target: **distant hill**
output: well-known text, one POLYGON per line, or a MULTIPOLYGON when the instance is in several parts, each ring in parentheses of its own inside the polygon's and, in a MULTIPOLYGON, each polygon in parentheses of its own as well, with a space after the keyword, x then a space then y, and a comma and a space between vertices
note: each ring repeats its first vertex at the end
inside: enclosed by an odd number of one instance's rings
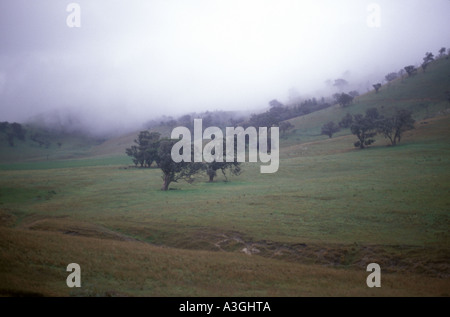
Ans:
MULTIPOLYGON (((64 132, 53 129, 46 128, 30 124, 19 124, 24 132, 23 138, 14 137, 11 143, 9 142, 10 136, 8 131, 0 130, 0 163, 14 163, 28 161, 56 160, 67 159, 72 159, 85 157, 93 146, 97 145, 103 142, 104 140, 99 139, 85 135, 79 132, 64 132)), ((12 123, 3 122, 2 125, 11 125, 12 123)))
MULTIPOLYGON (((425 73, 420 69, 416 75, 409 77, 406 75, 382 86, 378 93, 371 91, 355 98, 352 104, 346 107, 338 105, 302 116, 288 120, 294 127, 293 132, 289 134, 282 142, 286 144, 315 141, 328 138, 327 136, 320 135, 322 125, 330 121, 337 123, 348 113, 352 115, 359 113, 364 114, 367 109, 374 107, 378 109, 379 113, 386 116, 390 116, 394 113, 396 109, 408 109, 412 111, 415 120, 421 120, 444 114, 448 114, 450 110, 450 103, 448 93, 450 89, 450 60, 443 58, 430 63, 425 73)), ((344 129, 334 136, 340 136, 350 134, 349 129, 344 129)))
MULTIPOLYGON (((406 75, 382 86, 378 93, 372 91, 355 98, 352 104, 345 107, 337 105, 287 120, 295 127, 281 138, 281 147, 287 147, 296 144, 324 140, 329 137, 320 134, 322 125, 330 121, 337 123, 348 113, 352 114, 363 113, 371 107, 376 107, 381 114, 388 116, 393 114, 396 109, 409 109, 413 112, 413 116, 417 121, 449 113, 450 109, 449 95, 450 85, 450 60, 442 58, 433 62, 427 67, 426 72, 420 69, 415 76, 410 77, 406 75)), ((90 158, 99 158, 111 156, 118 157, 126 157, 125 149, 131 146, 142 128, 130 133, 107 139, 102 139, 85 135, 77 130, 66 130, 61 122, 53 118, 53 123, 57 122, 58 127, 44 128, 45 124, 28 124, 22 125, 25 131, 25 140, 14 139, 14 145, 9 144, 7 132, 0 130, 0 163, 11 163, 28 161, 59 160, 90 158)), ((153 122, 149 130, 159 132, 164 136, 169 136, 173 127, 165 122, 157 123, 153 122)), ((332 137, 350 135, 349 129, 343 129, 332 137)), ((41 123, 46 121, 41 117, 41 123)))

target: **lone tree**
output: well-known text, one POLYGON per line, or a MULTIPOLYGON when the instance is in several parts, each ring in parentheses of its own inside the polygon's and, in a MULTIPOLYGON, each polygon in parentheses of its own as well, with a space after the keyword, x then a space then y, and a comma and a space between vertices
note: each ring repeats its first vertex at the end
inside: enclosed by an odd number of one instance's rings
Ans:
POLYGON ((401 140, 401 136, 403 132, 409 130, 414 129, 414 124, 415 120, 411 117, 412 113, 410 110, 403 109, 399 109, 393 117, 389 118, 382 119, 378 124, 378 131, 384 135, 384 137, 390 140, 392 146, 395 146, 401 140))
POLYGON ((339 123, 339 126, 342 128, 350 128, 353 122, 353 118, 351 114, 350 116, 350 113, 347 113, 341 120, 339 123))
POLYGON ((390 82, 398 78, 398 74, 394 72, 392 72, 388 74, 385 77, 385 79, 389 82, 390 82))
POLYGON ((282 135, 286 134, 288 130, 290 130, 294 128, 294 124, 293 126, 290 122, 286 121, 282 121, 284 122, 280 122, 279 127, 280 131, 282 135))
POLYGON ((158 151, 157 150, 158 155, 157 162, 163 173, 162 180, 163 178, 163 184, 161 190, 166 191, 169 189, 169 185, 173 182, 176 182, 181 179, 185 180, 189 183, 193 183, 193 176, 201 171, 204 167, 203 163, 189 162, 174 162, 171 155, 172 148, 174 144, 178 142, 178 140, 164 139, 160 141, 158 151))
POLYGON ((426 69, 430 63, 434 60, 434 56, 431 52, 427 52, 424 58, 423 57, 423 62, 421 66, 424 72, 426 71, 426 69))
POLYGON ((338 96, 335 97, 337 97, 336 99, 339 104, 343 107, 345 107, 349 105, 353 101, 353 97, 351 95, 344 93, 343 93, 338 96))
POLYGON ((321 133, 321 135, 328 135, 330 139, 331 137, 332 139, 332 135, 340 130, 339 126, 332 121, 330 121, 322 126, 321 133))
POLYGON ((377 121, 379 117, 378 112, 376 108, 371 108, 366 111, 366 115, 364 116, 361 114, 356 114, 354 117, 354 121, 350 128, 352 133, 358 137, 358 141, 354 143, 354 146, 363 149, 376 141, 372 138, 377 134, 377 121))
POLYGON ((333 86, 337 87, 341 92, 348 84, 348 82, 344 79, 340 78, 335 80, 333 86))
POLYGON ((380 84, 382 83, 376 83, 378 84, 374 84, 373 86, 376 92, 377 94, 382 85, 380 84))
POLYGON ((410 77, 416 74, 417 70, 413 65, 411 65, 404 67, 404 68, 408 75, 410 77))

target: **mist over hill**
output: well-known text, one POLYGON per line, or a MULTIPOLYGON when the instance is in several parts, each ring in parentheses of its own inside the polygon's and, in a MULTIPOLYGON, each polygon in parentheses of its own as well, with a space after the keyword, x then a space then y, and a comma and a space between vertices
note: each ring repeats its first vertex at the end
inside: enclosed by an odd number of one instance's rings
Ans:
POLYGON ((345 90, 357 90, 362 95, 389 72, 397 72, 408 64, 419 65, 424 53, 431 50, 436 53, 440 47, 449 45, 447 35, 450 2, 446 0, 425 2, 420 0, 371 2, 358 0, 309 2, 284 0, 278 1, 170 1, 79 1, 79 26, 66 22, 71 16, 66 3, 58 1, 48 2, 17 0, 0 3, 0 119, 11 122, 26 122, 31 117, 40 117, 36 120, 69 130, 85 130, 96 134, 123 133, 132 129, 140 129, 145 122, 165 116, 179 117, 185 114, 219 110, 252 112, 265 111, 270 101, 276 99, 285 104, 289 102, 292 87, 302 99, 326 98, 336 92, 335 79, 344 79, 349 83, 345 90))

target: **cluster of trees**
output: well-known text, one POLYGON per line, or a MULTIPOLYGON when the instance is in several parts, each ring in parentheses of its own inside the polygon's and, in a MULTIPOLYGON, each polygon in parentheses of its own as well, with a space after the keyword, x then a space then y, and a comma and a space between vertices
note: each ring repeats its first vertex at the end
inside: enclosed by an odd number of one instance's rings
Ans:
POLYGON ((369 108, 365 114, 357 114, 353 116, 347 113, 338 124, 331 121, 322 126, 322 135, 327 135, 331 138, 334 133, 338 132, 342 128, 349 128, 352 134, 356 136, 358 140, 354 144, 354 146, 363 149, 375 142, 374 137, 379 133, 383 135, 394 146, 400 142, 403 132, 414 128, 414 124, 415 120, 412 117, 412 113, 410 110, 402 109, 397 110, 394 116, 390 117, 386 117, 379 114, 377 108, 369 108))
MULTIPOLYGON (((399 78, 403 78, 403 75, 406 73, 409 78, 417 74, 419 68, 413 65, 407 65, 402 69, 398 72, 394 72, 388 73, 385 77, 386 82, 391 82, 399 78)), ((446 49, 447 48, 443 47, 438 51, 439 53, 436 58, 432 52, 426 52, 424 58, 423 56, 423 61, 420 66, 424 73, 429 65, 437 58, 439 59, 444 58, 448 59, 450 54, 450 49, 448 49, 448 53, 446 55, 446 49)), ((377 94, 381 87, 381 83, 376 83, 378 84, 373 85, 377 94)))
MULTIPOLYGON (((391 72, 385 75, 385 82, 389 83, 399 78, 403 78, 405 72, 409 78, 417 74, 419 68, 413 65, 408 65, 404 67, 404 68, 397 72, 391 72)), ((436 56, 431 52, 426 52, 420 67, 422 68, 423 72, 425 72, 430 63, 434 61, 436 56)), ((448 51, 448 55, 445 54, 447 48, 443 47, 439 50, 438 58, 444 58, 444 56, 447 60, 450 54, 450 48, 448 51)), ((383 84, 377 83, 373 85, 376 93, 378 93, 383 84)))
MULTIPOLYGON (((51 143, 45 135, 40 133, 25 129, 24 126, 19 123, 0 122, 0 134, 4 134, 5 138, 7 142, 10 147, 15 147, 15 140, 26 141, 26 135, 28 134, 30 140, 36 143, 41 147, 50 148, 51 143)), ((59 148, 63 145, 60 141, 57 144, 59 148)))
MULTIPOLYGON (((45 136, 40 134, 41 133, 32 133, 30 137, 31 140, 39 145, 39 147, 45 146, 43 147, 48 148, 49 148, 51 144, 51 143, 45 136)), ((58 146, 61 147, 62 143, 61 142, 57 142, 58 146)))
POLYGON ((277 100, 275 99, 269 102, 270 109, 265 112, 258 114, 252 114, 249 120, 245 122, 242 122, 242 126, 246 127, 250 126, 263 127, 267 127, 278 126, 282 135, 293 129, 293 126, 288 122, 286 120, 324 109, 330 107, 330 104, 326 103, 323 97, 319 102, 315 97, 304 101, 300 103, 289 106, 286 106, 277 100))
MULTIPOLYGON (((176 182, 180 180, 184 180, 190 183, 194 180, 194 175, 203 172, 207 173, 210 183, 214 181, 218 171, 222 172, 227 180, 226 173, 228 171, 233 175, 239 175, 241 171, 240 163, 236 159, 232 162, 219 162, 215 161, 211 162, 174 162, 171 155, 172 147, 179 140, 174 140, 166 138, 161 138, 158 132, 141 131, 138 136, 134 141, 136 144, 126 149, 126 154, 131 157, 136 166, 147 167, 155 166, 163 171, 163 184, 161 190, 168 190, 171 183, 176 182)), ((223 147, 225 156, 225 143, 223 147)), ((191 156, 194 150, 192 146, 191 156)))
POLYGON ((358 92, 354 91, 353 92, 345 93, 337 93, 333 95, 335 102, 343 107, 346 107, 352 103, 355 97, 356 97, 360 94, 358 92))
POLYGON ((238 114, 233 112, 227 111, 207 111, 203 113, 195 113, 186 114, 176 118, 169 116, 164 116, 159 119, 149 121, 145 124, 145 128, 150 129, 160 126, 164 127, 168 127, 171 129, 178 126, 183 126, 187 128, 193 132, 193 120, 201 118, 204 126, 215 126, 220 128, 224 128, 228 126, 235 126, 239 123, 244 122, 245 118, 238 114))
POLYGON ((14 147, 14 139, 17 139, 23 141, 25 140, 26 132, 26 131, 22 126, 21 124, 14 122, 15 123, 4 122, 0 122, 0 133, 1 133, 5 134, 7 142, 8 142, 9 146, 14 147))

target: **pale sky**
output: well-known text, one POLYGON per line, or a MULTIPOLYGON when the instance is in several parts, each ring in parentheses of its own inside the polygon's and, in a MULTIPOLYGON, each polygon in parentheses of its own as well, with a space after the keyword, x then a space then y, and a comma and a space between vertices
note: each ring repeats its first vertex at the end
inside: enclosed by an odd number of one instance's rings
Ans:
POLYGON ((161 115, 177 115, 195 111, 216 110, 250 110, 264 108, 272 98, 286 103, 289 88, 294 88, 302 95, 327 97, 325 81, 343 77, 362 93, 376 81, 381 81, 387 73, 399 70, 408 64, 419 64, 427 51, 436 54, 441 47, 450 47, 450 0, 390 0, 376 1, 354 0, 145 0, 0 0, 0 121, 25 121, 30 117, 43 113, 69 113, 81 115, 83 121, 103 129, 140 123, 161 115), (67 6, 72 2, 80 6, 80 27, 68 27, 67 18, 76 11, 66 12, 67 6))

